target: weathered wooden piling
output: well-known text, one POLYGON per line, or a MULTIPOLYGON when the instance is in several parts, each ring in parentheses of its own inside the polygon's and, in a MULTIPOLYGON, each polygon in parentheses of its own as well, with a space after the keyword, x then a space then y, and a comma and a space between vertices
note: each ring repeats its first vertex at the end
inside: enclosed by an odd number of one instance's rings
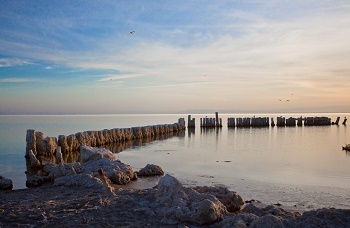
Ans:
POLYGON ((215 112, 215 115, 216 119, 215 117, 216 123, 216 127, 217 127, 221 126, 219 125, 219 121, 218 112, 215 112))
POLYGON ((228 118, 227 123, 228 127, 230 128, 231 127, 235 127, 236 125, 235 121, 236 122, 235 118, 228 118))
POLYGON ((303 119, 304 118, 300 117, 297 119, 297 126, 302 126, 303 125, 303 121, 302 123, 303 119))
POLYGON ((287 119, 286 120, 286 126, 296 126, 296 118, 290 117, 287 119))
MULTIPOLYGON (((331 125, 332 123, 331 124, 331 119, 327 117, 306 117, 304 120, 304 126, 316 126, 331 125)), ((339 120, 336 121, 339 122, 339 120)))
POLYGON ((216 117, 217 118, 207 117, 207 116, 204 118, 200 118, 200 126, 203 127, 210 127, 208 128, 215 127, 222 127, 222 118, 219 118, 218 116, 218 112, 215 113, 216 117))
POLYGON ((247 117, 243 118, 237 118, 236 126, 239 127, 250 127, 250 124, 251 118, 247 117))
POLYGON ((340 117, 337 117, 336 122, 333 122, 330 124, 334 125, 338 125, 340 120, 340 117))
POLYGON ((286 125, 285 118, 286 117, 279 116, 281 117, 277 117, 277 126, 285 126, 286 125))
POLYGON ((254 127, 268 127, 269 125, 269 118, 267 117, 255 117, 251 118, 251 126, 254 127))
POLYGON ((188 126, 186 127, 191 128, 195 128, 195 118, 191 118, 191 115, 188 115, 188 126))

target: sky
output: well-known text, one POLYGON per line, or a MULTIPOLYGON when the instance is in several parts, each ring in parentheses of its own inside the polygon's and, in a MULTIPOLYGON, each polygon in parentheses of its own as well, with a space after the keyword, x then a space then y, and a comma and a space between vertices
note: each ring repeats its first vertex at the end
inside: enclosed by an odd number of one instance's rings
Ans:
POLYGON ((346 0, 294 0, 216 0, 187 1, 169 0, 98 1, 86 0, 38 0, 34 1, 20 0, 0 0, 0 114, 71 114, 76 113, 91 114, 160 113, 205 113, 213 111, 236 113, 325 112, 350 112, 350 2, 346 0))

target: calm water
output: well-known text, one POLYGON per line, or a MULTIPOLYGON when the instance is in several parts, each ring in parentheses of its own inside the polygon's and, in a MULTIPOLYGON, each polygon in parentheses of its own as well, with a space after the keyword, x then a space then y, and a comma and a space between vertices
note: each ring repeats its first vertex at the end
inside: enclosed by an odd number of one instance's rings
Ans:
MULTIPOLYGON (((347 127, 342 125, 336 126, 253 128, 234 128, 230 129, 226 128, 227 117, 245 117, 254 115, 232 114, 219 115, 223 120, 224 127, 220 129, 199 129, 199 117, 215 117, 209 114, 204 115, 192 115, 196 120, 197 129, 187 129, 184 136, 177 136, 164 140, 153 141, 129 148, 116 155, 124 162, 131 165, 135 171, 149 163, 160 165, 166 172, 175 176, 187 185, 212 185, 223 184, 236 191, 247 199, 253 198, 268 203, 274 203, 279 202, 287 206, 296 206, 306 209, 335 206, 339 208, 350 208, 350 154, 342 150, 342 146, 346 143, 350 143, 350 135, 347 131, 347 127)), ((177 119, 183 117, 187 120, 187 115, 175 114, 177 115, 95 115, 73 116, 0 116, 0 174, 14 181, 14 188, 25 188, 25 162, 24 158, 26 129, 32 129, 44 132, 45 136, 69 135, 80 131, 130 127, 177 122, 177 119)), ((342 119, 350 114, 318 114, 282 114, 286 117, 313 116, 330 116, 334 122, 338 115, 342 119)), ((275 118, 281 114, 259 115, 253 114, 261 117, 266 116, 275 118)))

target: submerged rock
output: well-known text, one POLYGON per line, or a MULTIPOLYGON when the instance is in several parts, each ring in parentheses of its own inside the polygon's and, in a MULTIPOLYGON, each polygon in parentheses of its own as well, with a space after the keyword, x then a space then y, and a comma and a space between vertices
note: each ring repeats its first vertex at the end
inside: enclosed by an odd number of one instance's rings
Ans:
POLYGON ((138 176, 159 176, 164 175, 164 172, 160 166, 152 164, 148 164, 143 168, 141 169, 137 172, 136 172, 138 176))
POLYGON ((163 217, 162 221, 168 224, 176 224, 179 222, 188 222, 200 225, 211 224, 221 219, 228 213, 225 207, 217 198, 212 195, 198 193, 198 192, 190 188, 183 187, 181 183, 175 178, 167 174, 159 180, 156 197, 157 196, 158 211, 163 217))
POLYGON ((2 176, 0 176, 0 190, 12 190, 13 186, 13 183, 11 179, 6 178, 2 176))

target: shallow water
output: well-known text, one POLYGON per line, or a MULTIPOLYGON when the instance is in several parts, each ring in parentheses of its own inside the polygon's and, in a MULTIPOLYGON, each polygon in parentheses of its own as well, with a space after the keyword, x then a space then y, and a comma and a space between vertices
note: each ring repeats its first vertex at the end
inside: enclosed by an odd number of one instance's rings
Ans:
MULTIPOLYGON (((246 199, 256 199, 268 203, 281 203, 288 206, 297 206, 306 209, 331 206, 342 208, 350 208, 350 154, 342 150, 342 146, 346 143, 350 143, 350 134, 347 134, 347 127, 343 125, 333 126, 274 127, 252 128, 226 128, 227 117, 245 117, 254 115, 232 114, 219 115, 223 121, 223 128, 217 129, 200 129, 199 124, 199 118, 212 115, 192 115, 196 120, 197 127, 193 129, 187 129, 184 135, 176 136, 163 140, 158 140, 147 143, 138 143, 116 155, 124 162, 131 165, 135 171, 149 163, 160 165, 166 173, 174 175, 187 185, 212 185, 223 184, 236 191, 246 199)), ((183 117, 187 120, 187 115, 101 115, 79 116, 0 116, 0 175, 13 179, 15 188, 25 188, 25 162, 24 158, 26 129, 32 129, 43 132, 47 136, 57 136, 61 134, 67 135, 81 131, 142 126, 177 122, 177 119, 183 117)), ((326 116, 331 117, 333 121, 339 116, 343 119, 347 114, 318 114, 281 114, 286 117, 312 116, 326 116)), ((276 118, 279 114, 262 115, 256 114, 255 116, 267 116, 276 118)), ((145 185, 141 180, 139 186, 145 185)))

